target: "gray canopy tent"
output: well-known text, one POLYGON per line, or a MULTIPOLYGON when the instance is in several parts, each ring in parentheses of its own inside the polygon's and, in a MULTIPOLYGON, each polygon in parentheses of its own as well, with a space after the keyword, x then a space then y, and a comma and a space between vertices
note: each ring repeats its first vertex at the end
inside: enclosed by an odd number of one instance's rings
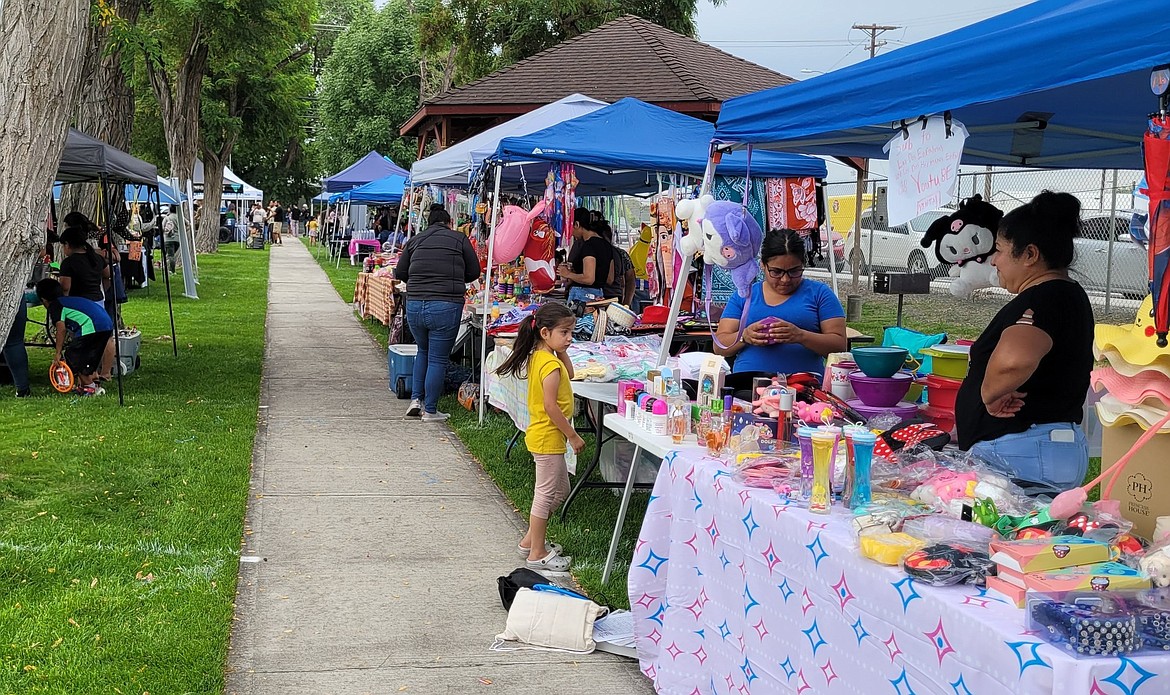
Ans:
MULTIPOLYGON (((101 213, 104 217, 105 227, 106 248, 109 259, 114 257, 112 235, 108 233, 112 219, 111 192, 121 193, 110 184, 135 184, 148 186, 148 199, 152 194, 154 204, 158 206, 157 170, 155 166, 70 127, 55 179, 62 183, 98 183, 101 187, 101 213)), ((169 274, 164 272, 173 351, 177 358, 177 346, 169 274)), ((117 372, 119 403, 124 403, 120 347, 120 341, 115 339, 116 357, 119 364, 117 372)), ((112 304, 116 336, 120 312, 119 304, 115 300, 112 304)), ((164 269, 166 264, 166 252, 164 244, 163 249, 164 269)))

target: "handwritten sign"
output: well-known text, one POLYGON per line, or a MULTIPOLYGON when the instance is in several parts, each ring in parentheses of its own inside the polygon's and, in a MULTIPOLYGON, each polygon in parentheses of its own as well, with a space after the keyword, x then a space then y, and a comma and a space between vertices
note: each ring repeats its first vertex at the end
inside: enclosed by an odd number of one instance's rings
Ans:
POLYGON ((967 133, 962 123, 952 119, 949 138, 943 116, 931 116, 924 127, 919 120, 908 123, 905 136, 900 128, 884 149, 889 155, 888 218, 890 225, 902 224, 922 213, 939 207, 952 200, 955 193, 959 163, 967 133))

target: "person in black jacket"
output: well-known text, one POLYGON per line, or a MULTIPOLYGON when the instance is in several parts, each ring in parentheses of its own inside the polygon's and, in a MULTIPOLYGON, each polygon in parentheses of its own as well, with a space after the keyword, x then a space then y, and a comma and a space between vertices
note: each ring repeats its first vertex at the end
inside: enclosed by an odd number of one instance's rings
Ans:
POLYGON ((423 421, 431 422, 447 420, 448 415, 437 411, 437 403, 442 391, 450 355, 461 322, 466 284, 479 278, 481 273, 479 262, 468 238, 450 229, 451 218, 448 212, 441 208, 432 208, 428 216, 428 227, 408 242, 402 252, 395 273, 396 278, 407 284, 406 318, 418 345, 412 376, 412 399, 407 412, 408 417, 420 416, 423 421))

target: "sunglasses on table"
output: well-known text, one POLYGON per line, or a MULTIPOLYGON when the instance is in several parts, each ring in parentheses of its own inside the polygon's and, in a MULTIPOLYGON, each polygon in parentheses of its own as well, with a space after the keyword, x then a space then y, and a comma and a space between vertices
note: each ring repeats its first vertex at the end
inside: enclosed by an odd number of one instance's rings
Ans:
POLYGON ((786 276, 793 279, 802 277, 805 270, 804 266, 799 266, 794 268, 788 269, 765 266, 765 269, 770 277, 776 279, 780 279, 786 276))

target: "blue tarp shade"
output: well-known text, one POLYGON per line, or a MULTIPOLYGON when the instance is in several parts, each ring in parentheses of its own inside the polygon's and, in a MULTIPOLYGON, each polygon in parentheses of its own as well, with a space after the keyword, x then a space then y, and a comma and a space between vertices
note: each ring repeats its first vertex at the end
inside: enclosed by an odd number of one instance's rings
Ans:
MULTIPOLYGON (((406 178, 399 175, 392 175, 368 183, 341 194, 343 200, 347 200, 354 204, 377 205, 385 205, 398 204, 402 199, 406 183, 406 178)), ((331 197, 329 202, 334 202, 331 197)))
POLYGON ((340 172, 323 180, 322 184, 325 191, 330 193, 346 191, 356 187, 384 177, 396 174, 405 177, 409 175, 407 171, 387 159, 376 151, 372 151, 356 162, 340 172))
MULTIPOLYGON (((611 105, 524 136, 504 138, 496 150, 496 159, 505 162, 568 162, 577 165, 576 174, 581 183, 577 193, 586 195, 594 185, 607 186, 616 191, 630 192, 657 189, 657 180, 651 177, 648 186, 647 172, 686 174, 701 178, 706 168, 714 126, 707 122, 631 98, 625 98, 611 105)), ((828 174, 825 162, 815 157, 767 152, 754 152, 749 166, 752 177, 769 178, 808 176, 823 178, 828 174)), ((749 170, 746 152, 735 152, 724 156, 716 171, 723 176, 744 176, 749 170)), ((505 182, 515 181, 519 175, 510 171, 505 169, 505 182)))
POLYGON ((967 164, 1083 168, 1143 168, 1139 145, 1148 114, 1158 107, 1149 85, 1151 68, 1170 62, 1170 14, 1164 0, 1043 0, 858 64, 797 83, 725 101, 716 126, 716 141, 813 154, 886 158, 882 147, 902 121, 948 111, 969 130, 962 161, 967 164))

